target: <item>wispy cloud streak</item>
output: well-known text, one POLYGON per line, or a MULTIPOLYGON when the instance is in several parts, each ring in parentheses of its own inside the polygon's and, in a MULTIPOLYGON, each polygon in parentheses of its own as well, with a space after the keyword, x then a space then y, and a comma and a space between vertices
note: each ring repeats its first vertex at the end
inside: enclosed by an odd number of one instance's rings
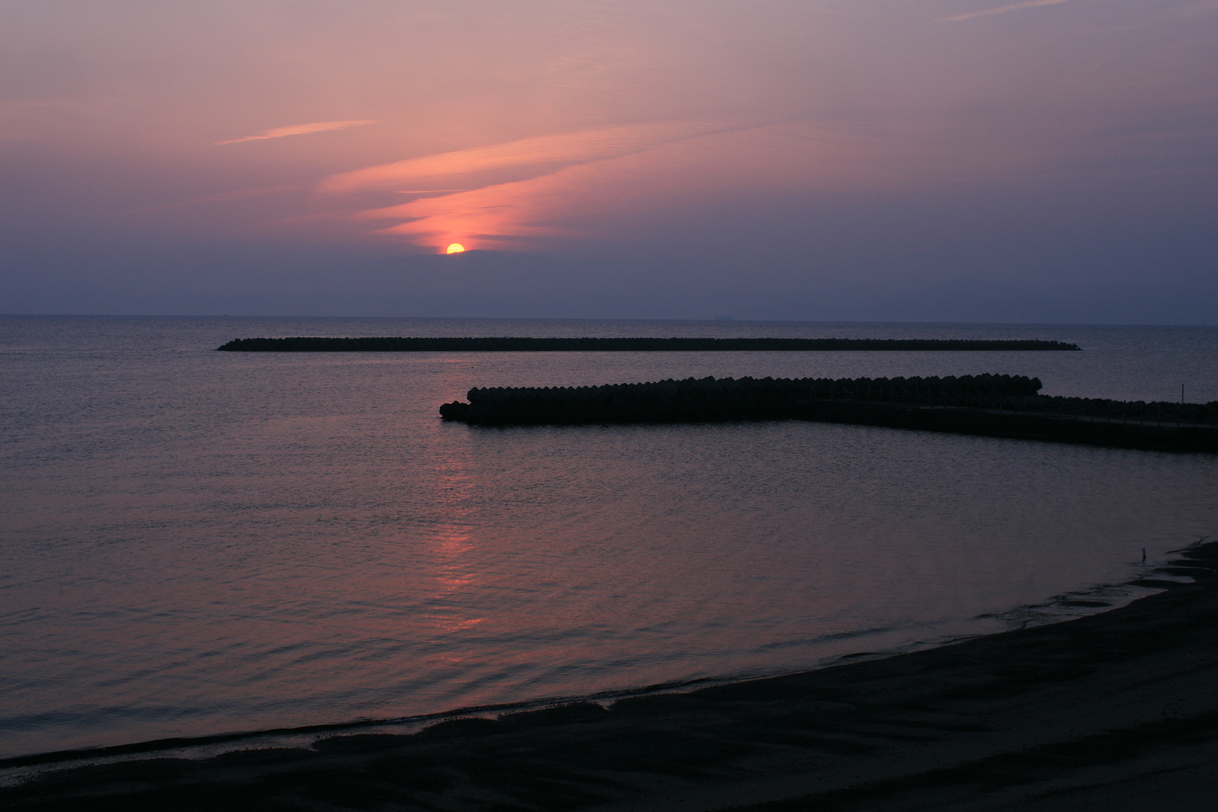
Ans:
POLYGON ((939 19, 938 22, 957 22, 975 18, 1000 14, 1031 8, 1061 4, 1070 0, 1027 0, 1023 2, 1019 2, 985 10, 961 14, 939 19))
POLYGON ((536 137, 487 146, 430 155, 330 176, 321 186, 322 192, 341 193, 359 190, 388 189, 415 179, 470 174, 511 167, 568 165, 621 156, 654 148, 660 144, 673 142, 714 131, 726 126, 720 123, 677 121, 623 126, 536 137))
POLYGON ((378 123, 376 120, 348 120, 346 121, 336 121, 316 122, 269 129, 258 134, 229 140, 217 141, 214 145, 226 145, 261 140, 280 138, 289 136, 344 129, 378 123))
POLYGON ((454 241, 469 245, 503 247, 502 241, 561 236, 564 229, 532 225, 539 220, 554 219, 555 213, 570 209, 593 179, 573 171, 648 153, 666 145, 678 145, 710 134, 736 131, 743 125, 702 121, 666 121, 548 135, 420 157, 330 176, 317 187, 322 193, 336 194, 375 191, 425 195, 405 204, 355 213, 357 219, 393 219, 404 221, 380 232, 405 236, 417 244, 441 248, 454 241), (400 187, 420 180, 444 177, 468 178, 474 188, 426 190, 400 187), (518 178, 507 182, 495 174, 509 169, 518 178))
POLYGON ((445 194, 439 189, 406 203, 348 213, 350 219, 398 221, 375 232, 400 237, 418 246, 441 251, 453 241, 474 249, 521 250, 531 241, 603 237, 606 218, 646 218, 644 210, 679 208, 696 199, 733 190, 780 186, 797 177, 818 176, 824 184, 843 171, 855 176, 866 171, 857 161, 857 138, 843 138, 797 125, 772 125, 744 122, 669 121, 544 136, 421 157, 330 176, 317 189, 332 196, 360 192, 401 192, 405 181, 449 175, 469 178, 472 188, 445 194), (503 180, 503 169, 511 167, 515 179, 503 180))

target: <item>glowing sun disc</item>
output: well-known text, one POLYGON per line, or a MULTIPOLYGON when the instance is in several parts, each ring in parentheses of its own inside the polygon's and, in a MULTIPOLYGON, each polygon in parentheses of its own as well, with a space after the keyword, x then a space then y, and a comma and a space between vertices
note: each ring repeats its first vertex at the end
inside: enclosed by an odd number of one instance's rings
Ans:
POLYGON ((448 246, 446 250, 446 254, 451 254, 464 252, 466 249, 462 244, 458 243, 453 243, 448 246))

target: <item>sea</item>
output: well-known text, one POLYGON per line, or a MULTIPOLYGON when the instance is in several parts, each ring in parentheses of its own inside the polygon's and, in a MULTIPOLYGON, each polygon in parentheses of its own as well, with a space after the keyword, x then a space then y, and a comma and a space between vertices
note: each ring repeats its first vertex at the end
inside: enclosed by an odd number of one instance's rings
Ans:
POLYGON ((629 694, 800 671, 1103 610, 1146 593, 1128 583, 1191 543, 1218 536, 1218 457, 803 422, 492 428, 442 422, 437 408, 477 386, 564 386, 712 377, 837 377, 1003 373, 1040 377, 1046 394, 1139 400, 1218 401, 1218 328, 1099 326, 752 322, 9 316, 0 324, 0 758, 152 741, 376 721, 392 724, 455 710, 629 694), (1078 343, 1082 352, 230 353, 214 349, 234 337, 373 336, 644 336, 1046 339, 1078 343))

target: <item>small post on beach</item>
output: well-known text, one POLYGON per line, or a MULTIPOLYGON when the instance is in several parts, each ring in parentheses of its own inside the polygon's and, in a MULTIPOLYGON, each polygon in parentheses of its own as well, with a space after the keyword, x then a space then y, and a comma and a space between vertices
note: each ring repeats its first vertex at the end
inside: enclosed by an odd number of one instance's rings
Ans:
POLYGON ((1142 562, 1145 563, 1147 558, 1146 549, 1147 548, 1142 548, 1142 562))

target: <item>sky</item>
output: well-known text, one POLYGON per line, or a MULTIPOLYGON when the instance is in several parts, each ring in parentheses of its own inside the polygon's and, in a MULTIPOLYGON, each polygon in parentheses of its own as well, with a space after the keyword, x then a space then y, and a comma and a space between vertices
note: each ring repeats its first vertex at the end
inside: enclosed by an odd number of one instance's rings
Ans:
POLYGON ((0 313, 742 319, 1218 324, 1218 0, 213 0, 195 4, 152 0, 0 0, 0 313))

